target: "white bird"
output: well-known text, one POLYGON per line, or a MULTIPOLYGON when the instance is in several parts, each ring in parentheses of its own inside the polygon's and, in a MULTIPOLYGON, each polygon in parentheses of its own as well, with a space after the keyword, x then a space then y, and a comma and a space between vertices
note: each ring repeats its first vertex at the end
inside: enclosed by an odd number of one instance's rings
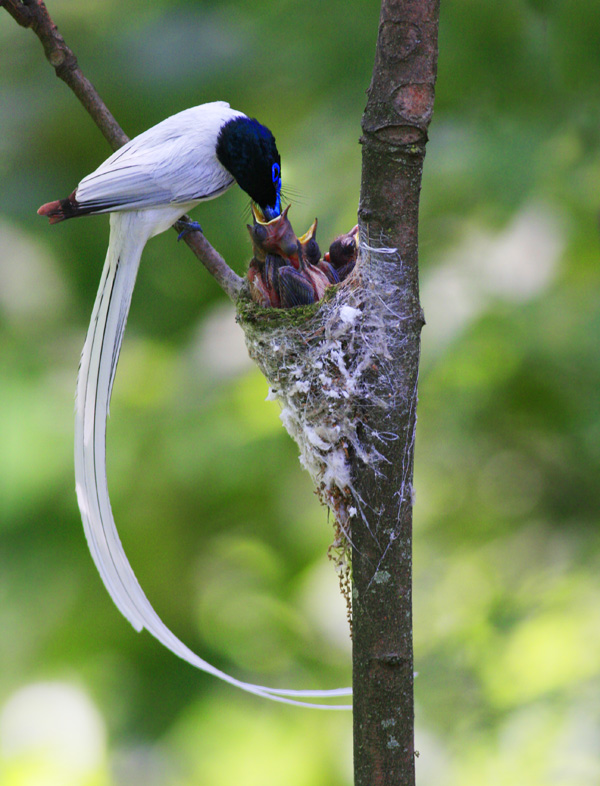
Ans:
POLYGON ((89 548, 102 579, 115 604, 136 630, 146 629, 173 652, 196 667, 242 689, 276 701, 330 709, 349 709, 341 705, 312 704, 299 699, 350 695, 351 689, 327 691, 279 690, 240 681, 215 668, 187 648, 162 622, 143 592, 123 550, 114 521, 109 498, 105 461, 106 424, 113 382, 142 251, 149 238, 164 231, 199 202, 215 198, 237 182, 270 220, 280 214, 280 158, 273 135, 267 128, 223 102, 212 102, 177 113, 128 142, 81 182, 68 198, 45 204, 37 211, 52 223, 87 214, 110 213, 110 239, 101 280, 81 358, 76 394, 75 455, 76 493, 89 548))

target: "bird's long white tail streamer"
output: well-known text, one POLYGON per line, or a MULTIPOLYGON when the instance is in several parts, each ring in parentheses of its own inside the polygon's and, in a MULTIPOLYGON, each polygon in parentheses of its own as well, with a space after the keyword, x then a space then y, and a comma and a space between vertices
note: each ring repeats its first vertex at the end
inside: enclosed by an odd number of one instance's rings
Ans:
POLYGON ((276 689, 240 681, 216 668, 195 654, 166 627, 151 605, 140 586, 121 545, 112 513, 108 491, 105 459, 106 427, 111 391, 141 254, 149 235, 147 225, 137 212, 111 213, 111 237, 98 293, 81 359, 77 388, 75 439, 75 467, 77 496, 89 549, 103 581, 115 604, 136 630, 146 629, 167 648, 192 665, 243 690, 275 701, 307 707, 336 710, 352 709, 350 705, 308 703, 305 698, 328 698, 351 695, 351 688, 332 690, 292 690, 276 689))

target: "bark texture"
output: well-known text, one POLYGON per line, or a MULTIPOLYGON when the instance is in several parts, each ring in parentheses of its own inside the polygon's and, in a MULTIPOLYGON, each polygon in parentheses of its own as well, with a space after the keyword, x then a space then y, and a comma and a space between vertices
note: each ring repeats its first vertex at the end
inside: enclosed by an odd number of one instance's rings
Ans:
POLYGON ((369 525, 352 527, 354 740, 355 786, 414 785, 414 716, 411 579, 412 575, 412 488, 420 335, 424 320, 419 301, 418 278, 418 209, 428 124, 432 116, 437 59, 439 0, 383 0, 373 75, 362 125, 363 162, 359 220, 362 235, 371 247, 386 247, 388 287, 377 270, 383 256, 363 249, 363 276, 366 286, 377 281, 388 312, 389 330, 401 332, 392 349, 390 378, 380 375, 379 398, 394 400, 394 409, 376 408, 364 414, 372 434, 393 434, 384 451, 386 461, 370 467, 355 457, 353 472, 369 525))

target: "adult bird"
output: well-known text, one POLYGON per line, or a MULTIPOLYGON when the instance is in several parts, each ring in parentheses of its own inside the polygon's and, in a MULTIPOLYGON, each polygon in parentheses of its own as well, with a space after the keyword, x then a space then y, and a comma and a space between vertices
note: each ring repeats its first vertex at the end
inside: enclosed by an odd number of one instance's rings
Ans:
POLYGON ((89 548, 105 585, 118 608, 137 630, 148 629, 159 641, 192 664, 246 690, 279 701, 296 702, 290 697, 337 695, 325 692, 280 691, 239 681, 219 671, 189 650, 161 621, 144 594, 123 551, 111 511, 105 467, 106 420, 123 334, 143 247, 151 237, 168 229, 184 214, 200 202, 219 196, 236 181, 269 220, 280 214, 280 158, 273 134, 264 126, 223 102, 212 102, 182 111, 134 138, 107 159, 100 167, 83 179, 68 198, 48 203, 37 211, 53 223, 87 214, 110 213, 110 238, 106 259, 81 359, 76 396, 75 457, 76 491, 89 548))

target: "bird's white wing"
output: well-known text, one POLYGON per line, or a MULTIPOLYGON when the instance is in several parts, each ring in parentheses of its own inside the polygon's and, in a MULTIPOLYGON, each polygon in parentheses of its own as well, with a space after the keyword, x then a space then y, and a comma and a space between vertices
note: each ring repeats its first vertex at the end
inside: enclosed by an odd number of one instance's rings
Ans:
POLYGON ((77 203, 96 212, 128 210, 203 201, 217 196, 233 184, 233 178, 216 157, 216 145, 219 132, 224 123, 242 114, 223 102, 214 102, 185 110, 167 119, 136 137, 117 151, 93 172, 82 180, 75 191, 77 203))

